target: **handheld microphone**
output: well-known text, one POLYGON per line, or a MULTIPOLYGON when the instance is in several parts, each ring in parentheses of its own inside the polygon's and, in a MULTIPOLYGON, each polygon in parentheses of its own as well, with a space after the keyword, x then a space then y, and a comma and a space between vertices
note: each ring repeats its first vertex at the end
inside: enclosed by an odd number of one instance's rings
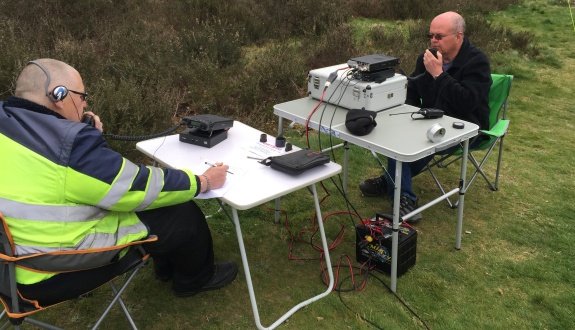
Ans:
MULTIPOLYGON (((419 79, 424 76, 426 72, 424 72, 420 74, 413 77, 410 77, 406 75, 408 81, 414 81, 419 79)), ((437 59, 437 54, 438 50, 435 48, 428 48, 428 49, 437 59)))
POLYGON ((94 117, 88 114, 83 114, 82 119, 81 117, 81 122, 90 126, 95 127, 95 122, 94 117))
POLYGON ((411 114, 412 119, 416 120, 417 119, 435 119, 443 117, 444 113, 444 111, 440 109, 432 108, 423 108, 418 111, 414 112, 408 112, 398 113, 388 114, 391 116, 396 115, 407 114, 411 114), (414 118, 413 115, 416 114, 423 116, 420 118, 414 118))

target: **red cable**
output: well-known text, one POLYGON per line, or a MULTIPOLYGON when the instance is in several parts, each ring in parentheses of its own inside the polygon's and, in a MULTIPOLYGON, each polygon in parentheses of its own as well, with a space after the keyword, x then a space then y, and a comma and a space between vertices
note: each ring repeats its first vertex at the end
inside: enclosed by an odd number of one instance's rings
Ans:
MULTIPOLYGON (((288 242, 288 260, 298 260, 300 261, 320 259, 320 267, 322 280, 327 287, 329 281, 327 273, 327 269, 324 261, 325 257, 323 248, 314 244, 314 237, 320 229, 316 220, 317 215, 315 211, 310 220, 310 225, 299 230, 295 236, 291 229, 287 213, 285 210, 279 210, 284 216, 284 225, 287 231, 289 237, 288 242), (311 233, 309 242, 311 247, 315 250, 320 252, 318 257, 312 258, 297 257, 294 253, 295 244, 298 242, 304 242, 303 235, 307 232, 311 233)), ((342 259, 345 259, 350 276, 353 290, 358 291, 362 291, 367 285, 368 276, 363 277, 362 283, 356 284, 354 269, 351 259, 346 255, 342 255, 335 267, 334 282, 334 286, 332 290, 337 290, 338 286, 340 271, 342 267, 342 259)), ((373 221, 370 219, 361 219, 360 223, 370 230, 370 234, 375 237, 376 233, 382 234, 380 226, 385 222, 389 221, 387 219, 383 220, 373 221)), ((342 243, 346 226, 342 225, 339 232, 330 244, 328 244, 328 251, 332 251, 342 243)), ((350 214, 359 217, 356 213, 352 213, 348 211, 336 211, 323 216, 324 224, 330 218, 335 215, 350 214)), ((365 270, 369 273, 370 270, 368 262, 363 262, 360 267, 359 275, 363 275, 365 270)), ((323 187, 327 195, 322 197, 320 204, 324 202, 326 198, 330 196, 325 187, 323 187)), ((375 268, 372 265, 371 269, 375 268)))
MULTIPOLYGON (((324 97, 329 86, 328 84, 327 86, 325 86, 321 95, 319 101, 316 105, 312 110, 308 116, 305 123, 305 131, 307 147, 310 148, 309 137, 309 123, 314 113, 316 112, 319 107, 323 102, 324 97)), ((335 72, 342 70, 346 70, 349 69, 349 65, 344 67, 338 68, 335 72)), ((318 131, 321 131, 321 123, 319 123, 318 126, 318 131)), ((332 83, 331 81, 330 84, 332 83)))
POLYGON ((305 127, 306 143, 308 148, 310 148, 309 137, 309 123, 313 115, 317 110, 322 103, 323 103, 323 99, 327 90, 327 86, 323 91, 319 100, 315 107, 312 110, 308 116, 305 123, 305 127))

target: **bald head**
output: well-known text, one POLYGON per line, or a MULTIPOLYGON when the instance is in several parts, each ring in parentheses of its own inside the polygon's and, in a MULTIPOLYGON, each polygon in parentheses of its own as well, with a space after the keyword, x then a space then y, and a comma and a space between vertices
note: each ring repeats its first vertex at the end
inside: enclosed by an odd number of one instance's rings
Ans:
POLYGON ((31 63, 24 67, 16 82, 15 96, 26 99, 51 108, 52 101, 48 95, 56 86, 62 85, 68 88, 79 80, 81 81, 80 74, 71 66, 63 62, 57 60, 44 58, 33 61, 39 65, 31 63))
POLYGON ((461 15, 455 12, 449 11, 451 12, 446 12, 438 15, 432 20, 432 24, 435 22, 444 25, 448 25, 451 29, 453 33, 465 33, 465 21, 461 15))
POLYGON ((57 60, 44 58, 33 61, 24 67, 16 82, 15 96, 36 103, 54 111, 61 115, 65 118, 74 121, 80 121, 81 115, 87 106, 85 88, 81 77, 78 71, 71 66, 63 62, 57 60))

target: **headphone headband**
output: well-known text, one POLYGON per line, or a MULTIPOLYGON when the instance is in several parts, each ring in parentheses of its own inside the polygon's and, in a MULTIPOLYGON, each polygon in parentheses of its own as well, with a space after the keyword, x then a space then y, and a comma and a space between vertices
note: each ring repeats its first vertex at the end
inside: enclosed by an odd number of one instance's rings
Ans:
POLYGON ((52 100, 52 102, 56 102, 61 101, 68 95, 68 90, 66 86, 60 85, 56 86, 50 93, 48 89, 50 85, 51 81, 51 77, 47 69, 39 63, 35 61, 30 61, 26 64, 32 64, 37 66, 43 71, 46 76, 45 90, 46 96, 52 100))

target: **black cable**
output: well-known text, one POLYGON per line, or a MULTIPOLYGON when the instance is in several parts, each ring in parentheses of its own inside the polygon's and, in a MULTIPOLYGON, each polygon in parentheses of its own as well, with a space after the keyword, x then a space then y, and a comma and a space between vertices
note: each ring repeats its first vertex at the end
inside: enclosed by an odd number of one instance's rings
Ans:
MULTIPOLYGON (((430 328, 425 322, 397 293, 392 291, 390 287, 381 279, 373 274, 373 272, 368 270, 365 276, 374 278, 378 281, 391 292, 410 313, 422 323, 425 329, 429 330, 430 328)), ((332 176, 330 179, 340 194, 344 199, 348 208, 351 207, 361 220, 362 218, 358 212, 343 192, 342 188, 339 187, 332 176)), ((341 288, 343 281, 350 277, 348 277, 341 280, 339 285, 340 286, 333 290, 337 291, 341 301, 344 306, 350 311, 354 312, 343 300, 341 296, 341 292, 348 292, 353 291, 356 289, 355 287, 344 290, 341 288)), ((382 327, 356 313, 360 318, 374 327, 378 329, 384 329, 382 327)), ((359 235, 355 228, 355 223, 352 223, 356 236, 359 235)), ((352 266, 352 269, 359 269, 355 266, 352 266)), ((341 182, 341 175, 337 175, 340 179, 341 182)), ((332 265, 332 269, 333 268, 338 266, 332 265)), ((368 264, 371 258, 369 258, 367 262, 368 264)), ((350 214, 350 219, 353 220, 351 217, 351 211, 350 214)), ((323 282, 323 276, 322 279, 323 282)))
MULTIPOLYGON (((345 84, 345 88, 343 89, 339 98, 337 101, 336 108, 340 106, 339 105, 344 96, 345 92, 350 86, 354 86, 358 84, 360 82, 359 81, 352 85, 350 84, 353 80, 353 78, 354 70, 351 70, 346 73, 346 77, 341 80, 340 84, 344 82, 344 80, 347 80, 347 83, 345 84)), ((333 135, 331 134, 329 136, 329 144, 334 162, 336 162, 335 153, 333 147, 333 135)), ((329 126, 330 132, 331 133, 331 130, 335 116, 336 111, 334 110, 331 117, 329 126)), ((321 148, 321 142, 318 137, 318 141, 320 144, 320 150, 321 148)), ((323 118, 323 114, 322 112, 322 116, 323 118)))
MULTIPOLYGON (((337 86, 334 91, 325 102, 324 108, 320 116, 319 122, 319 126, 321 129, 321 123, 323 120, 323 116, 327 107, 327 103, 330 103, 331 97, 335 94, 335 90, 337 90, 343 83, 345 87, 341 90, 339 98, 336 102, 331 103, 335 108, 330 119, 329 126, 329 131, 327 132, 329 135, 329 146, 331 151, 331 155, 334 162, 337 162, 333 146, 333 134, 331 134, 334 119, 337 108, 341 106, 339 105, 345 94, 345 91, 351 86, 351 82, 354 80, 353 77, 355 70, 347 70, 344 77, 340 80, 337 86)), ((322 150, 321 137, 321 130, 318 130, 318 139, 319 149, 322 150)), ((360 82, 356 82, 353 86, 354 86, 360 82)))
MULTIPOLYGON (((421 322, 426 329, 430 329, 426 323, 397 293, 393 292, 389 286, 381 279, 368 270, 365 276, 366 282, 369 277, 373 277, 377 280, 393 294, 409 312, 421 322)), ((341 188, 337 183, 333 177, 330 178, 340 195, 344 198, 352 224, 357 236, 357 232, 355 229, 355 222, 353 222, 352 214, 350 211, 350 207, 353 211, 360 219, 363 219, 357 210, 349 200, 343 190, 343 183, 340 173, 338 177, 341 188)), ((347 292, 356 291, 355 287, 345 290, 341 288, 343 281, 351 277, 350 275, 342 280, 337 288, 333 289, 338 292, 341 303, 350 311, 354 313, 364 321, 378 329, 384 329, 372 321, 365 318, 358 313, 354 312, 343 300, 341 294, 343 292, 347 292)), ((224 204, 220 199, 216 199, 226 217, 234 224, 233 219, 227 211, 224 204)), ((355 266, 351 266, 352 269, 359 269, 355 266)), ((329 140, 333 147, 333 141, 329 140)), ((321 118, 320 120, 320 128, 321 126, 321 118)), ((324 252, 329 254, 329 251, 324 252)), ((347 84, 346 88, 350 86, 347 84)), ((335 267, 333 264, 331 268, 335 267)), ((331 128, 331 122, 330 124, 330 130, 331 128)), ((321 149, 321 143, 320 145, 320 151, 321 149)), ((180 126, 179 124, 176 128, 180 126)))
MULTIPOLYGON (((366 278, 373 277, 391 292, 396 299, 423 325, 425 329, 430 330, 429 326, 426 323, 397 293, 392 291, 390 287, 380 278, 374 275, 374 272, 368 270, 367 273, 366 278)), ((347 309, 358 316, 364 321, 368 323, 378 329, 382 329, 384 328, 376 324, 372 321, 365 318, 358 313, 351 309, 343 300, 341 293, 344 292, 349 292, 347 291, 343 291, 340 289, 343 282, 352 276, 347 276, 349 277, 343 278, 340 282, 340 287, 337 291, 341 302, 347 309)), ((352 267, 355 269, 358 267, 352 267)))
MULTIPOLYGON (((368 269, 365 276, 365 282, 370 277, 374 278, 378 281, 391 292, 410 313, 422 323, 426 330, 430 330, 429 326, 425 322, 397 293, 392 291, 390 287, 381 279, 373 274, 373 272, 368 269)), ((368 323, 374 327, 378 329, 384 329, 372 321, 365 318, 351 309, 343 300, 341 293, 354 291, 357 289, 354 287, 344 290, 342 288, 343 281, 351 277, 350 275, 342 280, 337 288, 333 289, 338 292, 338 295, 342 304, 350 311, 354 313, 358 316, 364 321, 368 323)), ((346 201, 346 204, 354 210, 355 214, 359 216, 359 214, 348 199, 341 189, 337 184, 332 177, 331 180, 341 195, 346 201)), ((227 211, 224 203, 220 199, 216 199, 226 217, 234 224, 233 219, 227 211)), ((359 269, 355 266, 351 266, 352 269, 359 269)), ((338 266, 332 265, 332 269, 333 268, 338 266)), ((324 252, 329 254, 329 251, 324 252)), ((322 280, 323 283, 323 278, 321 274, 322 280)), ((351 212, 350 217, 351 219, 351 212)), ((357 236, 357 230, 356 233, 357 236)))
MULTIPOLYGON (((350 219, 354 228, 355 224, 353 222, 353 218, 351 217, 352 211, 351 213, 350 206, 352 210, 353 208, 353 213, 361 219, 364 219, 357 210, 349 200, 343 190, 343 181, 340 173, 338 176, 340 187, 331 176, 330 179, 340 194, 345 200, 347 209, 350 214, 350 219)), ((345 86, 340 95, 340 96, 335 105, 337 110, 345 92, 345 90, 351 86, 354 70, 348 70, 348 72, 343 74, 346 76, 342 79, 341 79, 336 89, 340 87, 345 82, 345 86)), ((329 144, 332 158, 334 162, 337 162, 334 149, 333 135, 329 134, 329 144)), ((331 133, 331 130, 335 116, 336 111, 334 111, 330 119, 329 127, 330 133, 331 133)), ((321 123, 326 109, 325 105, 321 114, 319 123, 321 128, 321 123)), ((318 131, 318 137, 319 149, 322 150, 321 139, 318 131)), ((326 102, 328 102, 334 93, 332 93, 326 102)))
POLYGON ((389 286, 381 279, 373 274, 373 272, 370 272, 370 276, 375 278, 377 280, 389 290, 400 302, 416 319, 420 321, 425 328, 425 329, 430 330, 429 326, 426 323, 399 295, 395 292, 393 292, 389 286))
MULTIPOLYGON (((334 162, 337 162, 334 149, 333 135, 331 133, 332 128, 336 110, 345 94, 345 90, 351 86, 351 82, 354 80, 349 77, 353 77, 354 70, 348 70, 347 73, 344 73, 345 77, 341 79, 336 89, 340 87, 343 83, 345 86, 341 92, 336 104, 334 104, 336 108, 334 110, 330 119, 329 128, 329 145, 331 153, 331 156, 334 162)), ((351 216, 350 205, 356 215, 361 219, 362 218, 355 208, 347 198, 347 197, 343 191, 343 181, 340 174, 338 177, 342 189, 340 189, 336 182, 331 178, 330 178, 332 182, 340 194, 345 199, 346 203, 347 210, 350 215, 350 220, 352 221, 352 225, 355 225, 351 216)), ((322 150, 321 139, 321 135, 318 131, 318 139, 319 149, 322 150)), ((321 114, 319 123, 321 128, 321 124, 326 108, 325 106, 321 114)), ((344 148, 348 146, 345 144, 344 148)))
POLYGON ((327 134, 330 135, 331 140, 331 134, 333 119, 334 114, 335 116, 335 110, 339 107, 339 104, 345 94, 346 89, 349 87, 349 83, 352 79, 349 79, 350 73, 353 73, 353 70, 347 69, 342 76, 346 76, 339 80, 337 85, 333 90, 333 92, 329 95, 327 100, 323 101, 323 107, 318 123, 318 146, 320 151, 322 150, 321 139, 321 132, 323 117, 328 105, 330 104, 335 106, 334 112, 332 115, 332 119, 329 126, 327 134), (340 92, 339 99, 335 102, 330 102, 332 97, 334 96, 336 91, 341 87, 343 83, 344 88, 340 92), (345 83, 344 85, 345 80, 349 80, 345 83))
POLYGON ((117 135, 115 134, 105 133, 102 135, 106 138, 109 138, 113 140, 126 141, 139 141, 160 137, 165 136, 174 132, 181 126, 185 124, 181 121, 180 123, 164 131, 155 134, 136 136, 117 135))
MULTIPOLYGON (((346 70, 348 71, 342 75, 345 77, 340 80, 334 90, 325 102, 324 107, 320 115, 318 127, 320 128, 318 131, 318 138, 319 150, 322 150, 321 139, 321 126, 326 109, 329 102, 334 95, 336 90, 341 87, 344 89, 339 94, 339 99, 332 103, 337 109, 342 99, 345 94, 345 90, 351 86, 353 86, 358 83, 352 85, 354 70, 346 70)), ((355 223, 352 214, 355 214, 360 219, 364 219, 362 217, 343 191, 343 181, 340 173, 338 176, 339 186, 332 176, 330 180, 334 185, 344 200, 352 227, 357 237, 358 233, 355 229, 355 223)), ((333 146, 334 144, 331 132, 336 111, 333 111, 329 124, 329 144, 333 161, 337 163, 333 146)))
MULTIPOLYGON (((342 292, 346 292, 341 290, 341 286, 343 282, 343 281, 344 280, 340 281, 340 288, 337 289, 338 295, 340 301, 344 306, 346 308, 351 312, 356 315, 362 320, 373 326, 374 328, 378 329, 383 330, 384 328, 374 323, 373 321, 369 320, 361 315, 357 312, 352 309, 351 307, 346 304, 342 297, 342 292)), ((343 279, 345 280, 351 277, 352 276, 348 276, 348 277, 343 279)), ((367 274, 369 275, 369 271, 367 274)))
POLYGON ((406 74, 403 69, 400 68, 399 71, 400 74, 404 75, 407 79, 409 81, 414 81, 419 79, 423 77, 427 71, 425 71, 422 73, 412 77, 406 74))
POLYGON ((220 206, 223 212, 234 227, 235 231, 235 224, 232 217, 227 211, 225 207, 225 204, 218 198, 216 198, 216 200, 220 206))

